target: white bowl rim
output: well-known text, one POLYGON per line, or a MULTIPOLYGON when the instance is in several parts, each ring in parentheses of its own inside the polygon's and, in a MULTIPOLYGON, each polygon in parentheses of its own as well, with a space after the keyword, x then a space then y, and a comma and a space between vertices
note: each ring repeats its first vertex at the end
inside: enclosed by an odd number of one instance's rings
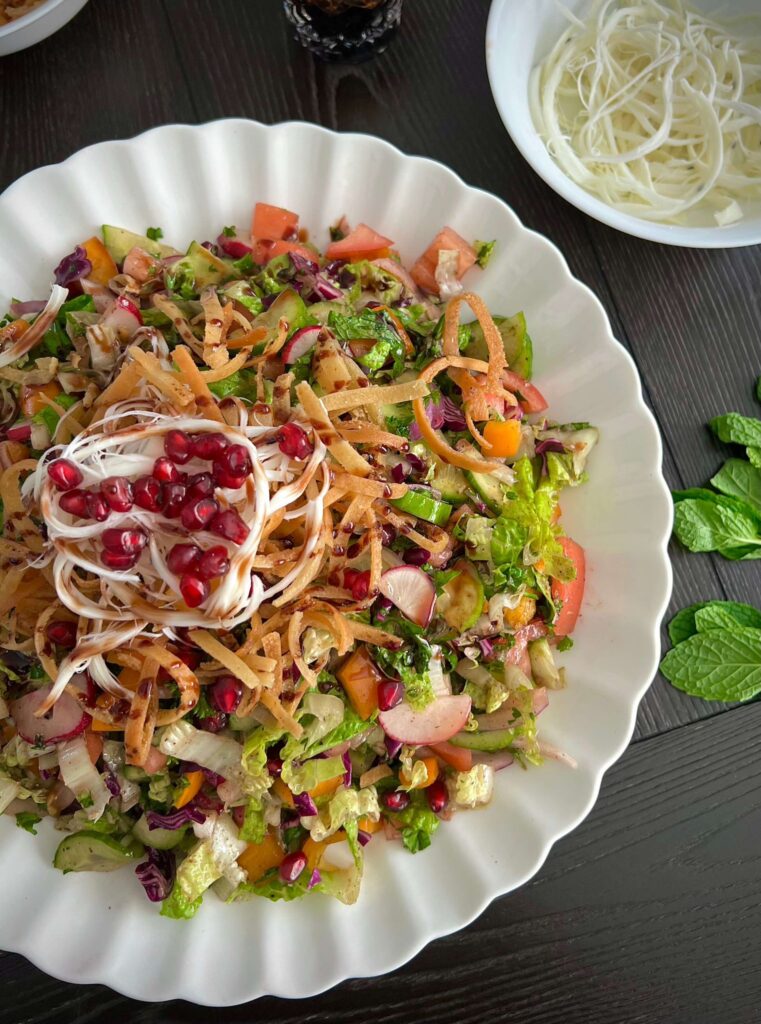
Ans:
POLYGON ((494 101, 504 125, 513 142, 534 172, 552 189, 576 208, 612 228, 645 240, 675 246, 706 249, 747 247, 761 243, 761 220, 757 235, 744 239, 727 236, 725 228, 661 224, 619 212, 578 185, 551 159, 547 169, 535 162, 522 133, 516 127, 509 104, 504 101, 501 91, 496 86, 495 64, 497 23, 504 7, 516 0, 492 0, 486 31, 485 48, 488 78, 494 101))
MULTIPOLYGON (((644 401, 641 379, 633 358, 613 334, 609 318, 601 302, 589 287, 573 275, 563 254, 546 236, 525 226, 505 200, 491 192, 469 185, 447 165, 427 157, 411 155, 372 133, 338 132, 300 119, 267 124, 246 118, 230 117, 199 124, 175 123, 160 125, 125 139, 104 140, 78 150, 62 161, 30 170, 0 194, 0 201, 10 195, 30 177, 40 171, 76 162, 78 158, 102 148, 125 144, 169 130, 197 132, 221 124, 228 126, 254 126, 268 130, 296 128, 343 139, 370 140, 406 160, 434 167, 450 176, 462 189, 485 196, 499 203, 513 224, 536 239, 559 260, 564 273, 576 288, 582 289, 603 316, 607 331, 607 338, 633 370, 637 383, 635 412, 640 416, 643 430, 648 428, 655 458, 653 494, 661 499, 661 537, 653 552, 660 555, 661 585, 659 594, 654 596, 651 657, 648 674, 631 693, 627 720, 619 745, 596 766, 589 795, 580 812, 545 842, 535 862, 522 876, 490 890, 484 899, 475 902, 469 911, 459 916, 456 923, 430 928, 421 939, 404 946, 402 953, 387 956, 375 967, 365 967, 361 972, 349 973, 337 966, 317 985, 311 985, 308 991, 278 990, 270 985, 244 997, 230 1000, 215 995, 208 1001, 193 998, 197 1005, 221 1006, 234 1005, 265 995, 296 999, 320 994, 353 977, 377 977, 392 972, 407 963, 433 941, 465 928, 478 918, 494 900, 525 885, 542 867, 555 843, 575 829, 587 817, 597 801, 604 774, 621 756, 628 747, 635 727, 638 708, 656 673, 660 658, 660 625, 671 596, 673 575, 668 549, 673 517, 671 496, 662 471, 663 448, 660 432, 653 414, 644 401)), ((40 951, 31 939, 27 942, 9 943, 9 951, 20 953, 46 973, 61 980, 78 984, 103 984, 129 997, 143 1000, 185 998, 181 977, 176 978, 160 997, 148 994, 126 980, 103 976, 102 970, 80 969, 75 976, 64 967, 47 963, 49 953, 40 951)))
POLYGON ((12 21, 7 25, 0 27, 0 39, 9 36, 20 27, 27 27, 46 15, 50 13, 67 0, 43 0, 43 2, 23 16, 12 21))

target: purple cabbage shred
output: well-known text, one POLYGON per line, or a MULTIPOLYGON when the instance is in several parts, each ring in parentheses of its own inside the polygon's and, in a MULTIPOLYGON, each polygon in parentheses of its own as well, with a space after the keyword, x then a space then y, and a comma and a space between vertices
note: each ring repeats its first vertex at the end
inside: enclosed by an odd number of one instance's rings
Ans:
POLYGON ((174 852, 149 848, 147 860, 136 867, 135 872, 145 891, 148 898, 151 902, 161 902, 169 896, 173 888, 176 875, 176 861, 174 852))
POLYGON ((369 843, 372 838, 372 834, 359 828, 357 837, 360 845, 365 846, 369 843))
POLYGON ((64 257, 54 271, 55 283, 62 287, 67 287, 80 278, 88 276, 92 271, 92 265, 83 247, 78 246, 73 252, 64 257))
POLYGON ((121 787, 117 778, 110 770, 105 775, 104 782, 110 793, 114 797, 121 797, 121 787))
POLYGON ((294 804, 300 815, 307 817, 316 815, 318 812, 317 808, 313 800, 309 794, 305 792, 294 796, 294 804))
POLYGON ((146 811, 146 818, 150 830, 159 829, 176 830, 190 823, 202 824, 206 820, 206 816, 200 808, 192 803, 170 814, 161 814, 154 811, 146 811))
POLYGON ((348 750, 343 753, 342 758, 345 770, 344 781, 344 785, 348 787, 352 785, 352 765, 350 756, 348 750))
POLYGON ((307 890, 310 890, 320 883, 322 880, 319 870, 314 869, 310 878, 309 882, 307 886, 307 890))

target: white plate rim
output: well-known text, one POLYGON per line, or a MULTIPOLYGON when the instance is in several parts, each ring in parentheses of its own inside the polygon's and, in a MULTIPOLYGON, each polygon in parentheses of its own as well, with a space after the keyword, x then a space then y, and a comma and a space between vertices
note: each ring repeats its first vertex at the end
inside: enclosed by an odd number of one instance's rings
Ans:
POLYGON ((352 977, 376 977, 394 970, 406 963, 432 941, 465 927, 478 917, 493 900, 524 885, 543 865, 554 843, 577 827, 588 815, 596 801, 605 772, 621 755, 627 747, 635 726, 637 709, 657 670, 660 651, 659 627, 671 594, 672 572, 667 550, 671 530, 672 508, 670 493, 662 475, 662 443, 655 419, 643 399, 641 383, 634 359, 614 336, 604 307, 589 287, 573 276, 561 251, 545 236, 524 226, 506 202, 492 193, 466 184, 459 175, 441 163, 426 157, 408 155, 390 143, 368 133, 336 132, 309 122, 294 120, 267 126, 245 118, 228 118, 197 125, 176 123, 158 126, 125 140, 107 140, 82 148, 63 161, 32 170, 10 185, 0 197, 0 210, 35 174, 73 165, 77 160, 162 133, 212 131, 219 125, 245 128, 249 126, 270 131, 306 131, 333 138, 372 144, 381 147, 403 161, 436 168, 437 173, 445 173, 461 190, 483 196, 500 205, 513 226, 541 243, 545 255, 554 259, 574 288, 584 292, 606 324, 608 345, 613 347, 637 382, 635 406, 632 410, 652 447, 653 463, 652 496, 660 501, 660 539, 654 550, 660 557, 659 567, 662 572, 654 606, 647 615, 652 620, 649 673, 631 693, 626 724, 621 733, 621 741, 606 759, 597 765, 593 782, 582 810, 560 828, 545 843, 531 868, 505 885, 496 887, 454 920, 428 931, 419 939, 404 947, 401 953, 386 956, 380 963, 349 972, 339 967, 319 982, 305 989, 294 985, 285 988, 264 983, 229 998, 217 995, 207 999, 195 992, 190 996, 182 978, 175 978, 163 984, 160 992, 143 990, 136 981, 129 981, 101 969, 73 971, 56 960, 63 951, 37 946, 32 935, 27 941, 18 941, 2 936, 3 948, 23 955, 47 973, 61 980, 81 984, 104 984, 129 997, 146 1000, 189 999, 200 1005, 216 1006, 235 1005, 267 994, 287 998, 301 998, 323 992, 352 977))

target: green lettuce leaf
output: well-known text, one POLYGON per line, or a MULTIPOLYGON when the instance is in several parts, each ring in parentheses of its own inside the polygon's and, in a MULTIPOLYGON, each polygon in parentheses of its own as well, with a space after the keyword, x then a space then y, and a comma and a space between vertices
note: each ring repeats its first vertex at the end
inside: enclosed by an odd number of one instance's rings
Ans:
POLYGON ((192 918, 201 906, 203 896, 199 895, 195 900, 189 900, 179 885, 175 884, 171 893, 163 902, 160 914, 165 917, 179 920, 192 918))

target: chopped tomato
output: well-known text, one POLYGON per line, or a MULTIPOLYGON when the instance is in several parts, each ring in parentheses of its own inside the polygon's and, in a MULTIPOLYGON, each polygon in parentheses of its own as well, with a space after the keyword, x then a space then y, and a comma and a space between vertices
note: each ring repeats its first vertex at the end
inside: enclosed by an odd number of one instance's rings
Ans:
POLYGON ((365 224, 360 224, 342 240, 331 243, 325 252, 328 259, 337 259, 346 260, 383 258, 393 244, 393 240, 381 235, 365 224))
POLYGON ((427 262, 421 258, 412 266, 410 272, 411 276, 417 285, 424 291, 433 294, 438 294, 438 285, 435 278, 434 271, 427 262))
POLYGON ((570 538, 562 536, 559 540, 565 554, 573 563, 576 570, 576 575, 575 579, 567 583, 557 580, 552 581, 551 592, 554 601, 562 601, 562 606, 554 626, 556 636, 567 636, 574 630, 583 600, 585 587, 585 553, 583 548, 570 538))
POLYGON ((519 402, 524 411, 529 414, 542 412, 547 409, 548 403, 538 388, 517 374, 509 370, 503 370, 502 377, 507 389, 519 394, 519 402))
POLYGON ((473 761, 473 752, 468 749, 458 747, 447 741, 429 745, 431 750, 444 762, 459 771, 468 771, 472 767, 473 761))
POLYGON ((281 240, 289 236, 293 236, 297 232, 299 218, 298 214, 283 208, 263 203, 257 203, 254 209, 252 221, 252 235, 254 239, 281 240))
POLYGON ((461 279, 476 261, 477 255, 473 247, 461 236, 450 227, 444 227, 436 236, 427 249, 412 267, 411 274, 418 286, 431 293, 438 294, 439 290, 435 275, 439 260, 439 252, 444 251, 457 251, 458 257, 457 279, 461 279))
POLYGON ((287 253, 294 253, 299 255, 316 263, 318 258, 317 254, 312 250, 307 247, 296 242, 279 240, 273 242, 269 248, 269 259, 287 253))
POLYGON ((118 268, 101 240, 96 237, 92 237, 82 244, 92 268, 91 272, 87 275, 88 280, 102 286, 107 286, 110 280, 118 274, 118 268))

